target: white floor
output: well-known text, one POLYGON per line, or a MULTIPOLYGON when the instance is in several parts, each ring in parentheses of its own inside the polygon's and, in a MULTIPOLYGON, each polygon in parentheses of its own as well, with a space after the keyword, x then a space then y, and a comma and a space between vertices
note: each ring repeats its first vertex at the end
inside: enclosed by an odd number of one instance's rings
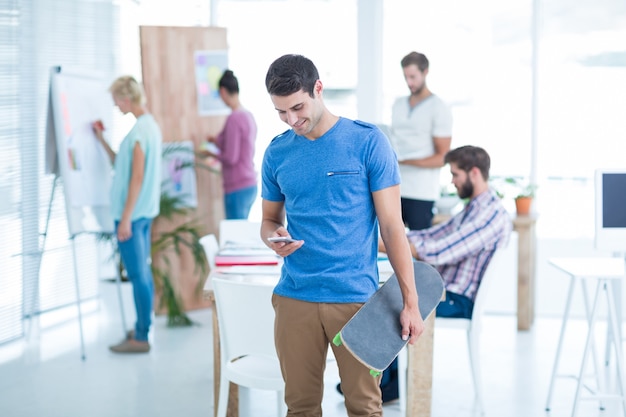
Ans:
MULTIPOLYGON (((206 310, 189 313, 198 326, 186 328, 166 328, 164 317, 157 317, 151 338, 153 349, 149 354, 124 356, 110 353, 107 347, 122 337, 121 318, 114 284, 102 282, 100 300, 82 304, 86 359, 82 361, 76 306, 47 314, 29 323, 28 337, 0 346, 0 417, 125 417, 158 417, 162 416, 209 417, 213 415, 211 311, 206 310)), ((561 320, 556 318, 538 318, 530 332, 517 332, 514 316, 487 316, 483 332, 482 354, 486 415, 498 417, 570 416, 576 385, 574 379, 557 379, 550 413, 544 410, 561 320)), ((476 416, 464 335, 456 330, 441 329, 436 332, 432 416, 476 416)), ((586 328, 583 321, 575 321, 568 327, 562 370, 572 374, 578 372, 586 328)), ((256 391, 241 394, 247 401, 241 408, 241 417, 275 416, 275 401, 272 393, 256 391)), ((341 397, 334 389, 338 380, 332 363, 327 371, 324 416, 346 416, 341 397)), ((585 401, 580 406, 578 416, 610 416, 623 415, 618 402, 606 402, 606 411, 599 411, 597 401, 585 401)), ((397 401, 384 406, 385 417, 404 416, 397 401)), ((129 284, 123 284, 127 322, 132 314, 129 284)), ((598 339, 602 339, 603 331, 598 331, 598 339)))

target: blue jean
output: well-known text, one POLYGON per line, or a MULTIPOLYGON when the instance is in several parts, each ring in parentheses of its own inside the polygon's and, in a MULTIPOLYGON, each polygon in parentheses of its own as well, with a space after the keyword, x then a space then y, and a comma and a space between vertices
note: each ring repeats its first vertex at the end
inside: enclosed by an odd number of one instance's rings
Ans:
POLYGON ((436 317, 461 318, 471 318, 474 304, 472 300, 462 295, 450 292, 446 290, 446 299, 440 302, 436 310, 436 317))
MULTIPOLYGON (((118 246, 122 260, 133 288, 133 295, 137 320, 135 326, 135 339, 139 341, 147 341, 152 317, 154 294, 154 285, 150 262, 151 240, 151 229, 152 219, 143 218, 131 222, 132 237, 126 241, 122 242, 118 242, 118 246)), ((119 222, 116 221, 115 228, 117 229, 119 222)))
POLYGON ((245 188, 229 193, 225 194, 224 198, 225 210, 225 215, 226 219, 247 219, 251 208, 257 196, 257 185, 245 188))

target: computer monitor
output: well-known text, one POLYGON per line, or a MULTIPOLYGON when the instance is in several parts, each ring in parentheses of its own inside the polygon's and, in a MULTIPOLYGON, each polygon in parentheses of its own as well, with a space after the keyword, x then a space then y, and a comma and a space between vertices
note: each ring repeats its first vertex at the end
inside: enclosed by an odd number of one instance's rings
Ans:
POLYGON ((619 170, 598 169, 595 173, 595 248, 602 251, 608 251, 621 254, 626 254, 626 168, 619 170))

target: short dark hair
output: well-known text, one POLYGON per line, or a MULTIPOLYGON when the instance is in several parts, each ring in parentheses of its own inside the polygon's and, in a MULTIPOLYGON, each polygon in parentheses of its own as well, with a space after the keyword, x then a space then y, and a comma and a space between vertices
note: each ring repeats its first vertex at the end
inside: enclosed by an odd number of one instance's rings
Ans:
POLYGON ((239 93, 239 88, 238 81, 234 74, 232 70, 226 69, 223 74, 219 80, 218 85, 219 87, 223 87, 227 90, 229 94, 239 93))
POLYGON ((459 169, 468 172, 475 166, 479 169, 484 180, 487 181, 489 178, 490 162, 490 158, 487 152, 482 148, 475 146, 467 145, 451 150, 445 155, 444 162, 447 163, 455 163, 459 169))
POLYGON ((411 65, 416 65, 421 72, 423 72, 429 68, 429 62, 427 58, 424 54, 413 51, 404 57, 401 61, 401 68, 405 68, 411 65))
POLYGON ((275 96, 287 96, 302 90, 307 93, 312 97, 314 96, 314 88, 315 84, 319 78, 319 74, 317 69, 311 60, 301 55, 289 54, 276 59, 270 66, 267 73, 265 82, 268 93, 275 96))

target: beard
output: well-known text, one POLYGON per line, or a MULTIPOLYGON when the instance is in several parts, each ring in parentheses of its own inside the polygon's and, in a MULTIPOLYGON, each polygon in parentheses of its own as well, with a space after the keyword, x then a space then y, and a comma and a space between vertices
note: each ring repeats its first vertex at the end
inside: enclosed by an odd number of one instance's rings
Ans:
POLYGON ((458 194, 461 199, 469 198, 473 195, 474 191, 474 187, 469 178, 466 179, 466 180, 461 186, 458 190, 458 194))

